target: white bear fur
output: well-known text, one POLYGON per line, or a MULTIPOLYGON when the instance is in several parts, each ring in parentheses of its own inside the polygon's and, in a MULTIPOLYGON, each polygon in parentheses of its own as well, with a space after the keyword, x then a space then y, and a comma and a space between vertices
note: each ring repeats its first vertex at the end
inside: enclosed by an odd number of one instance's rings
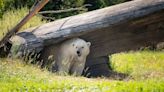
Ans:
POLYGON ((73 38, 63 42, 59 47, 58 52, 55 57, 55 63, 53 67, 54 67, 58 68, 55 70, 57 71, 61 74, 66 73, 70 73, 78 76, 81 75, 85 66, 86 60, 87 57, 90 52, 90 47, 91 43, 89 42, 84 41, 83 39, 77 38, 73 38))

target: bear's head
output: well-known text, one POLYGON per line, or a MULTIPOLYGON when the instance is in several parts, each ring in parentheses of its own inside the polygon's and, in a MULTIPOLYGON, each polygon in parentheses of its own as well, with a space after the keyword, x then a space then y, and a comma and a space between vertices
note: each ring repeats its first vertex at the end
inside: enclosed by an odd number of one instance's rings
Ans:
POLYGON ((74 49, 74 53, 75 51, 76 56, 80 57, 84 57, 85 55, 85 57, 90 53, 90 49, 91 43, 89 42, 87 42, 82 39, 77 38, 79 39, 74 40, 72 44, 72 45, 74 49))

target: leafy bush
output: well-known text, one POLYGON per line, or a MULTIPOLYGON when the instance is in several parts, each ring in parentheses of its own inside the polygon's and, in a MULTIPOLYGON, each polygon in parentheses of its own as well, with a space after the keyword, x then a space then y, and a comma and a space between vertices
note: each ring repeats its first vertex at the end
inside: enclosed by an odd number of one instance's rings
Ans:
POLYGON ((121 3, 128 1, 132 1, 130 0, 85 0, 86 5, 87 4, 91 4, 92 6, 93 7, 88 7, 88 9, 89 11, 102 8, 113 5, 121 3))
MULTIPOLYGON (((75 7, 79 7, 83 5, 85 0, 50 0, 49 3, 41 10, 60 10, 67 9, 75 7)), ((5 11, 12 9, 19 9, 21 7, 28 7, 28 8, 32 7, 32 6, 35 2, 37 0, 2 0, 0 1, 4 2, 4 9, 3 7, 1 16, 5 11)), ((76 11, 74 12, 65 13, 57 14, 46 14, 43 16, 49 16, 57 18, 61 18, 77 14, 81 13, 81 11, 76 11)))
MULTIPOLYGON (((84 1, 86 0, 57 0, 55 1, 54 0, 50 1, 42 10, 44 11, 51 10, 62 10, 78 7, 80 7, 84 5, 84 1)), ((86 10, 81 10, 77 11, 74 11, 62 13, 54 14, 44 14, 44 16, 53 17, 55 17, 57 19, 66 17, 74 15, 81 13, 86 12, 86 10)))
POLYGON ((130 1, 132 0, 108 0, 111 6, 112 5, 113 5, 125 2, 130 1))
POLYGON ((4 7, 4 3, 3 0, 0 0, 0 19, 2 16, 4 7))
POLYGON ((47 16, 54 17, 58 19, 59 18, 61 18, 74 15, 85 12, 88 10, 90 11, 93 10, 98 9, 109 6, 116 4, 121 3, 128 1, 131 1, 129 0, 52 0, 41 10, 60 10, 72 8, 77 7, 83 6, 85 4, 90 4, 93 6, 89 6, 88 5, 87 10, 81 11, 75 11, 63 13, 57 14, 47 14, 44 16, 47 16))
POLYGON ((36 0, 3 0, 3 1, 5 5, 5 10, 6 10, 14 8, 18 9, 18 8, 26 6, 29 7, 31 7, 35 1, 36 0))
POLYGON ((0 0, 0 18, 2 18, 3 14, 7 11, 8 11, 12 9, 18 9, 22 7, 31 7, 35 1, 36 0, 0 0))
MULTIPOLYGON (((0 34, 0 38, 3 38, 1 37, 5 34, 3 33, 9 32, 7 31, 11 29, 26 15, 29 11, 29 10, 26 6, 25 8, 21 8, 19 9, 6 11, 2 18, 1 20, 0 18, 0 27, 1 31, 0 34)), ((28 23, 27 21, 27 24, 23 26, 24 27, 20 30, 28 29, 27 28, 40 25, 41 24, 45 23, 47 22, 43 20, 42 22, 42 18, 38 16, 34 16, 28 23)))
MULTIPOLYGON (((85 4, 91 4, 92 6, 87 7, 89 11, 101 8, 108 6, 109 6, 120 3, 128 1, 131 1, 129 0, 50 0, 49 2, 42 10, 46 11, 49 10, 60 10, 72 8, 77 7, 83 6, 85 4)), ((21 7, 25 7, 25 6, 29 8, 34 4, 36 0, 1 0, 0 3, 3 2, 3 7, 1 15, 5 12, 3 11, 5 11, 15 8, 17 9, 21 7)), ((75 11, 68 12, 57 14, 44 14, 44 16, 51 17, 55 17, 56 19, 70 16, 85 12, 88 10, 86 9, 87 10, 83 9, 85 10, 75 11)))

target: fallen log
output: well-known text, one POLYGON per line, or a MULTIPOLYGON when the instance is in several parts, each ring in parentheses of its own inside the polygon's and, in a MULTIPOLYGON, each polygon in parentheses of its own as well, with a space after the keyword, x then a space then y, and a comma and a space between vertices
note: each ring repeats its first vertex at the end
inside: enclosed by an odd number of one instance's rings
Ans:
POLYGON ((79 37, 91 42, 92 44, 91 48, 91 52, 88 58, 86 66, 91 66, 100 62, 93 62, 94 58, 105 57, 111 54, 120 52, 124 51, 135 50, 139 49, 139 48, 151 45, 155 45, 160 42, 164 41, 164 4, 164 0, 136 0, 128 2, 124 3, 101 9, 78 15, 69 17, 52 22, 36 27, 28 29, 23 32, 17 34, 18 39, 20 44, 19 52, 22 54, 27 51, 30 52, 36 51, 34 52, 38 53, 42 51, 41 56, 47 61, 48 56, 55 52, 55 50, 60 43, 65 40, 74 37, 79 37))

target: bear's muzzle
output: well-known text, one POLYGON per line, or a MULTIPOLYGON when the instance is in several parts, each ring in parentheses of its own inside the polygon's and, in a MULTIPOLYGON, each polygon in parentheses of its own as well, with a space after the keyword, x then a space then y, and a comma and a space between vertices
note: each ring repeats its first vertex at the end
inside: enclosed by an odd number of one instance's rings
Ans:
POLYGON ((81 53, 78 49, 77 54, 80 58, 81 54, 81 53))

